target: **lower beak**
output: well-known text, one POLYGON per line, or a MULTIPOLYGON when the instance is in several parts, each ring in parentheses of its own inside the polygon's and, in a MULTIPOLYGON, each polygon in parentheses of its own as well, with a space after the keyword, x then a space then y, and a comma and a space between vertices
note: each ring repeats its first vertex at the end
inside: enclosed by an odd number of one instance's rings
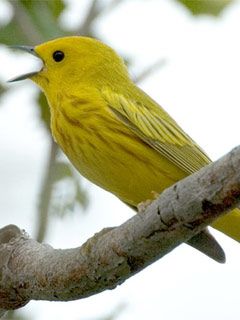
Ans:
MULTIPOLYGON (((28 46, 21 46, 15 45, 17 46, 10 46, 10 48, 21 50, 29 53, 39 58, 40 58, 36 52, 35 53, 34 47, 28 46)), ((14 78, 7 81, 9 82, 13 82, 22 80, 30 78, 40 72, 38 71, 34 71, 36 72, 31 72, 14 78)))

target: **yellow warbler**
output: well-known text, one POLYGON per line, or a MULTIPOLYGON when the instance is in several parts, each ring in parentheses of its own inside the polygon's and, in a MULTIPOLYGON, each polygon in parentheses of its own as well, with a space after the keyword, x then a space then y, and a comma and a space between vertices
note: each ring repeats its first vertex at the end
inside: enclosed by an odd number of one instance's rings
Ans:
MULTIPOLYGON (((71 161, 81 174, 94 183, 115 195, 130 206, 136 208, 139 203, 152 198, 154 193, 159 193, 179 180, 196 171, 211 161, 204 152, 159 105, 133 83, 122 60, 110 47, 95 39, 84 37, 66 37, 50 41, 34 47, 21 46, 20 48, 36 55, 43 60, 43 67, 40 71, 21 76, 13 80, 20 80, 29 78, 38 84, 44 92, 48 100, 51 112, 51 127, 54 138, 71 161)), ((240 240, 240 211, 236 209, 232 212, 217 220, 212 226, 238 241, 240 240)), ((224 261, 224 254, 208 233, 202 232, 199 237, 199 242, 193 239, 190 243, 218 261, 224 261), (212 248, 208 248, 209 243, 212 248)))

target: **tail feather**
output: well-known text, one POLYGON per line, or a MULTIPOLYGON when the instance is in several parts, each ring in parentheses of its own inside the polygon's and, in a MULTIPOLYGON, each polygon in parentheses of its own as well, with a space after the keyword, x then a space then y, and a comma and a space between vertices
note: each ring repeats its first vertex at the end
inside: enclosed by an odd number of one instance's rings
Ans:
POLYGON ((196 235, 192 238, 187 241, 187 244, 191 245, 191 246, 200 251, 209 257, 220 263, 224 263, 226 259, 224 251, 215 239, 208 231, 207 229, 206 229, 196 235))

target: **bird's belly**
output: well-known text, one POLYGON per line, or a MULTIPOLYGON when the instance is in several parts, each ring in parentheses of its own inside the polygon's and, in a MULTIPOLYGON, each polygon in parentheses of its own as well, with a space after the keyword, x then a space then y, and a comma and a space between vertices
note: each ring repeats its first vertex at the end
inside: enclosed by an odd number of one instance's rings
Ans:
POLYGON ((106 190, 114 194, 123 201, 130 205, 135 206, 139 203, 148 199, 153 199, 155 194, 161 192, 166 188, 185 176, 186 174, 163 157, 160 154, 144 143, 140 144, 137 141, 134 145, 126 143, 117 143, 113 141, 98 142, 93 140, 85 150, 79 144, 73 153, 66 153, 71 161, 81 174, 94 183, 106 190))
POLYGON ((123 201, 130 205, 135 206, 139 203, 148 199, 153 199, 155 193, 159 193, 172 184, 186 176, 186 174, 159 153, 149 146, 135 135, 127 128, 120 127, 119 130, 111 130, 102 127, 100 132, 99 128, 90 132, 84 130, 68 130, 67 127, 58 127, 56 123, 53 126, 54 135, 58 143, 70 160, 80 173, 93 183, 114 194, 123 201))

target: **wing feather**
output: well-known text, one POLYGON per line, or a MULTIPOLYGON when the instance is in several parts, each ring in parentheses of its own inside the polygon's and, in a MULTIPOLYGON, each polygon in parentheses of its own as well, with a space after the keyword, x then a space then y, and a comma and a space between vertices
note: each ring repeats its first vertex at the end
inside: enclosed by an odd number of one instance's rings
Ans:
POLYGON ((176 165, 189 174, 194 172, 210 162, 209 157, 204 152, 179 126, 161 107, 143 92, 140 93, 144 95, 143 102, 138 99, 130 99, 121 94, 116 93, 106 89, 102 93, 105 100, 108 106, 118 119, 122 121, 126 125, 138 136, 146 143, 152 147, 176 165))

